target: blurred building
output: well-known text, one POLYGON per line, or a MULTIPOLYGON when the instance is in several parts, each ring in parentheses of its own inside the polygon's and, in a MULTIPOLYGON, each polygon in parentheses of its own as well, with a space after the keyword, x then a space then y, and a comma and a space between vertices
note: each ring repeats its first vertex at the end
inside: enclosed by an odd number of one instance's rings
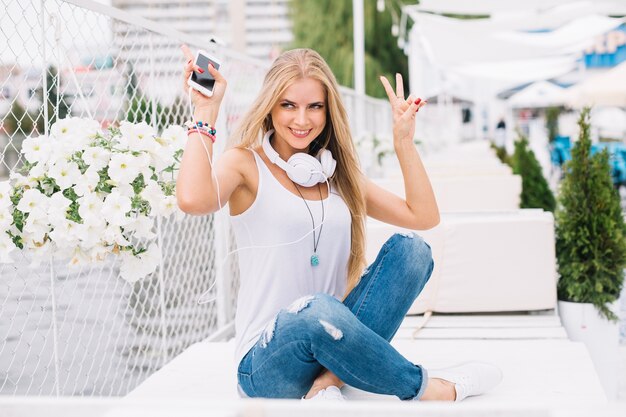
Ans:
MULTIPOLYGON (((165 25, 170 28, 196 36, 201 43, 215 39, 229 47, 258 59, 270 61, 292 40, 291 22, 288 15, 288 4, 290 0, 188 0, 180 1, 154 0, 112 0, 112 6, 165 25)), ((127 33, 122 26, 114 29, 114 37, 119 45, 127 47, 126 41, 137 37, 127 33)))

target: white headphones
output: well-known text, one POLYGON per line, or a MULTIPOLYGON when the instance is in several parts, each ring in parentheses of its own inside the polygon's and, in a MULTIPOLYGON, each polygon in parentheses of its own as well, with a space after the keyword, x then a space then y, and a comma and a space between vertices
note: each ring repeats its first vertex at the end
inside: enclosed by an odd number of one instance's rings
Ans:
POLYGON ((333 175, 336 167, 336 161, 334 160, 330 151, 324 148, 320 149, 316 157, 310 155, 305 153, 297 153, 291 156, 286 163, 273 148, 269 139, 275 130, 269 130, 264 136, 262 143, 263 149, 269 160, 285 171, 290 179, 297 184, 306 187, 310 187, 316 184, 324 182, 333 175))

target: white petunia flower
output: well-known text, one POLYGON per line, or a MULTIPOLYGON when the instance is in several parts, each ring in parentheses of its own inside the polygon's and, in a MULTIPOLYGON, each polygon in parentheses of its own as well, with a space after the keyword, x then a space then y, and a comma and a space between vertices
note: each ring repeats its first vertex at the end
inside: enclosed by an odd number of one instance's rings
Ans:
POLYGON ((106 197, 102 209, 102 214, 106 221, 115 226, 123 226, 129 223, 131 219, 125 215, 131 210, 131 199, 122 195, 115 191, 114 191, 106 197))
POLYGON ((97 262, 101 262, 105 260, 110 252, 109 248, 100 244, 93 246, 89 251, 89 254, 92 261, 97 262))
POLYGON ((77 199, 77 201, 79 204, 78 212, 83 221, 84 224, 98 224, 104 221, 101 214, 103 205, 103 200, 96 193, 90 192, 85 194, 77 199))
POLYGON ((154 272, 160 263, 161 255, 159 247, 155 244, 151 244, 145 253, 135 256, 133 256, 131 252, 124 251, 120 254, 122 261, 120 272, 122 278, 131 283, 135 282, 154 272))
POLYGON ((152 231, 154 224, 154 219, 146 216, 139 215, 128 224, 124 228, 126 232, 133 233, 135 238, 146 239, 152 239, 157 236, 152 231))
POLYGON ((109 245, 127 246, 131 244, 123 235, 119 226, 109 225, 105 229, 102 234, 101 240, 104 244, 109 245))
POLYGON ((51 228, 45 216, 39 217, 30 216, 25 220, 24 224, 22 236, 27 248, 33 248, 44 244, 45 235, 50 233, 51 228))
POLYGON ((11 252, 15 251, 17 248, 8 234, 0 231, 0 264, 6 264, 14 262, 11 256, 11 252))
POLYGON ((77 164, 73 162, 69 162, 62 160, 56 162, 51 166, 49 171, 48 176, 54 179, 57 185, 63 190, 69 188, 80 180, 81 174, 77 164))
POLYGON ((38 186, 38 180, 29 176, 25 176, 16 172, 11 172, 9 176, 10 181, 12 181, 15 188, 22 187, 30 188, 34 188, 38 186))
POLYGON ((92 169, 98 171, 107 166, 111 158, 111 152, 105 149, 98 147, 87 147, 82 156, 83 161, 92 169))
POLYGON ((184 148, 188 137, 186 129, 184 127, 176 125, 172 125, 164 130, 160 137, 164 139, 168 145, 172 147, 175 150, 184 148))
POLYGON ((12 204, 10 197, 12 193, 12 189, 9 181, 1 181, 0 184, 0 209, 7 208, 11 206, 12 204))
POLYGON ((147 180, 144 189, 140 193, 141 198, 142 198, 148 202, 152 208, 151 215, 156 215, 157 210, 158 206, 165 196, 160 186, 156 181, 152 180, 147 180))
POLYGON ((5 233, 10 227, 13 221, 13 218, 9 209, 7 208, 0 208, 0 234, 5 233))
POLYGON ((66 220, 67 212, 72 202, 71 200, 67 198, 60 191, 53 194, 49 199, 49 203, 47 212, 49 221, 54 225, 63 221, 66 220))
POLYGON ((22 143, 22 152, 28 162, 32 163, 45 164, 50 156, 51 148, 51 143, 49 139, 45 136, 40 136, 35 138, 31 137, 26 138, 22 143))
POLYGON ((162 200, 161 200, 158 206, 158 215, 168 217, 179 210, 177 203, 176 196, 167 196, 162 200))
POLYGON ((141 165, 142 160, 140 160, 132 155, 127 153, 121 154, 113 154, 109 163, 108 174, 111 179, 118 184, 130 183, 138 176, 141 171, 142 166, 141 165))
POLYGON ((120 124, 121 139, 120 137, 120 145, 124 148, 126 148, 132 151, 154 151, 158 145, 158 144, 154 138, 156 135, 156 130, 144 122, 133 124, 125 121, 120 124))
POLYGON ((22 196, 17 206, 18 210, 24 213, 30 213, 35 210, 39 210, 44 213, 47 211, 48 205, 48 198, 37 189, 30 188, 26 190, 22 196))
POLYGON ((85 250, 90 250, 97 246, 99 246, 101 242, 101 238, 103 234, 106 229, 106 222, 102 219, 98 219, 101 221, 93 221, 89 223, 83 223, 80 233, 80 240, 79 245, 85 250))
POLYGON ((75 186, 73 187, 75 192, 78 196, 82 196, 88 193, 94 192, 100 180, 100 177, 96 168, 90 166, 80 178, 77 182, 75 186))
POLYGON ((100 123, 94 120, 73 117, 59 120, 53 124, 50 131, 52 136, 61 143, 70 145, 75 150, 80 150, 86 147, 99 131, 100 129, 100 123))
POLYGON ((63 221, 59 222, 54 225, 54 230, 49 233, 50 238, 54 241, 58 248, 63 249, 71 249, 77 246, 84 236, 84 232, 85 226, 68 219, 64 219, 63 221))

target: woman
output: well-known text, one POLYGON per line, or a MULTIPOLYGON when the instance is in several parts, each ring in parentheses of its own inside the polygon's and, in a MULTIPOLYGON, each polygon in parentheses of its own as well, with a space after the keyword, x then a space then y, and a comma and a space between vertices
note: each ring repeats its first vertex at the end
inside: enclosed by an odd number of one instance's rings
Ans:
MULTIPOLYGON (((342 399, 339 389, 344 383, 366 391, 397 396, 401 399, 456 400, 482 393, 499 382, 501 372, 492 365, 474 363, 427 374, 425 369, 406 360, 389 343, 411 305, 431 275, 433 263, 429 246, 418 236, 396 234, 385 243, 374 263, 365 269, 365 215, 408 229, 430 229, 439 223, 438 207, 426 173, 413 142, 416 112, 426 103, 412 97, 405 98, 401 76, 397 74, 395 92, 386 78, 380 77, 392 105, 394 145, 405 181, 406 201, 378 187, 360 172, 347 118, 333 74, 319 54, 306 48, 282 53, 267 73, 260 94, 232 137, 236 145, 223 153, 212 172, 204 147, 212 153, 213 130, 190 131, 177 182, 178 205, 185 213, 200 215, 215 212, 227 201, 238 246, 241 282, 236 319, 236 355, 240 393, 245 397, 342 399)), ((200 69, 194 66, 192 53, 183 45, 186 62, 184 80, 194 71, 208 70, 215 79, 214 95, 209 98, 193 90, 194 120, 214 126, 226 87, 226 79, 212 67, 200 69)))

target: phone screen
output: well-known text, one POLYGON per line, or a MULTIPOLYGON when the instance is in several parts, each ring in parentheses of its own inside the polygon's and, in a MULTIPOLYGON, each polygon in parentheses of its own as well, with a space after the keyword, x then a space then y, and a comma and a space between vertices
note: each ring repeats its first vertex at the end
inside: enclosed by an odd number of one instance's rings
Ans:
POLYGON ((212 92, 215 80, 208 70, 209 63, 211 63, 215 68, 219 70, 219 64, 210 59, 206 56, 200 53, 196 61, 196 65, 203 69, 204 73, 201 74, 195 71, 192 72, 191 80, 197 83, 212 92))

